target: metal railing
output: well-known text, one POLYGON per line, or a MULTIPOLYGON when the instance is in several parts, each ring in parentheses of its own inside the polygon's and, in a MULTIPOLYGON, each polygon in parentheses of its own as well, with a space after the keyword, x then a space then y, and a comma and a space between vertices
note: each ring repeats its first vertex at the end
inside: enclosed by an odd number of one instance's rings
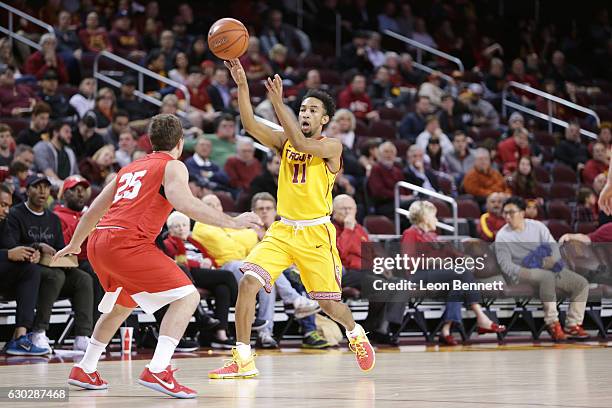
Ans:
MULTIPOLYGON (((423 52, 427 52, 457 65, 459 71, 463 73, 465 70, 463 62, 457 57, 456 57, 432 47, 426 45, 402 35, 387 29, 382 32, 388 36, 392 37, 409 45, 416 48, 416 61, 412 64, 417 68, 428 73, 436 71, 423 63, 423 52)), ((444 73, 440 73, 442 78, 448 81, 452 80, 452 78, 444 73)))
POLYGON ((42 28, 48 32, 54 35, 54 30, 52 26, 13 7, 3 2, 0 2, 0 8, 6 10, 8 13, 8 27, 0 26, 0 32, 9 36, 12 46, 12 40, 16 39, 37 50, 42 48, 39 44, 19 34, 14 31, 15 15, 28 21, 42 28))
MULTIPOLYGON (((553 103, 557 103, 586 114, 595 118, 596 123, 599 128, 600 124, 600 118, 594 110, 576 104, 567 100, 518 82, 511 81, 506 84, 502 94, 502 115, 506 117, 508 108, 514 109, 546 121, 548 122, 548 132, 553 133, 553 125, 558 125, 567 128, 569 123, 553 116, 553 103), (546 114, 524 106, 518 103, 508 100, 508 96, 510 88, 515 88, 543 98, 547 100, 547 105, 548 113, 546 114)), ((587 130, 581 129, 579 133, 592 138, 597 138, 597 134, 587 130)))
MULTIPOLYGON (((121 86, 121 82, 103 72, 99 68, 99 63, 100 59, 105 58, 109 59, 123 66, 138 72, 138 87, 135 91, 134 94, 141 99, 157 106, 162 106, 162 101, 144 93, 144 76, 150 77, 182 91, 185 97, 185 103, 184 110, 188 110, 190 106, 190 95, 186 86, 173 80, 169 79, 128 60, 107 51, 101 51, 96 57, 94 61, 94 66, 93 75, 96 80, 99 80, 118 88, 121 86)), ((97 81, 96 86, 97 89, 97 81)))
POLYGON ((398 181, 394 187, 395 225, 396 236, 401 233, 400 220, 400 215, 408 216, 409 212, 406 210, 401 208, 400 191, 401 188, 408 189, 418 193, 442 200, 451 204, 452 210, 452 226, 438 221, 436 225, 439 228, 453 233, 453 239, 459 239, 458 218, 458 208, 456 200, 450 196, 444 195, 404 181, 398 181))

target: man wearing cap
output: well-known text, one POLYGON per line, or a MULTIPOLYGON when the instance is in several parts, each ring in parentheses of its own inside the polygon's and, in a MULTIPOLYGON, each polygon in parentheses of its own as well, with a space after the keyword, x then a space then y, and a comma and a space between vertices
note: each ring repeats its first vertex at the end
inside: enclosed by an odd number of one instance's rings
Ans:
POLYGON ((50 116, 53 121, 61 118, 66 118, 76 113, 68 101, 64 94, 57 92, 58 86, 58 77, 57 72, 53 69, 49 69, 44 73, 42 78, 40 81, 41 90, 39 94, 40 99, 42 100, 50 106, 52 111, 50 116))
POLYGON ((34 321, 36 301, 40 283, 41 272, 37 265, 40 258, 40 252, 28 246, 15 246, 11 243, 4 243, 7 233, 7 224, 6 219, 13 202, 11 191, 6 184, 0 184, 0 249, 0 287, 0 291, 4 294, 11 294, 16 302, 15 327, 12 338, 6 345, 4 350, 7 355, 40 355, 47 354, 49 350, 36 347, 31 341, 27 333, 32 327, 34 321))
MULTIPOLYGON (((35 346, 49 350, 50 348, 45 332, 48 328, 53 304, 59 297, 69 297, 75 316, 75 350, 85 350, 92 330, 93 291, 91 277, 85 272, 76 268, 61 268, 39 265, 41 272, 41 281, 36 309, 36 315, 32 328, 34 332, 31 339, 35 346)), ((7 232, 5 236, 5 245, 9 248, 21 245, 39 249, 43 257, 54 255, 56 251, 64 247, 64 241, 60 219, 45 207, 50 194, 51 183, 47 177, 35 174, 29 177, 26 182, 27 188, 27 201, 17 205, 11 209, 7 222, 7 232)))
POLYGON ((96 132, 97 122, 96 114, 92 111, 88 111, 78 122, 76 126, 72 130, 72 138, 71 145, 79 162, 82 158, 92 157, 95 152, 105 145, 104 138, 100 133, 96 132))
MULTIPOLYGON (((85 209, 86 204, 91 195, 90 184, 86 179, 78 175, 69 177, 65 180, 58 196, 58 198, 64 203, 55 207, 53 211, 59 218, 65 243, 70 241, 85 209)), ((92 277, 93 287, 93 308, 92 313, 94 324, 101 313, 96 308, 104 295, 104 291, 101 286, 97 277, 87 257, 87 240, 85 240, 81 247, 81 251, 77 256, 80 269, 86 272, 92 277)))
POLYGON ((113 28, 109 34, 109 37, 113 52, 124 58, 141 59, 145 57, 145 53, 142 51, 142 44, 141 39, 136 30, 130 29, 131 19, 130 21, 129 13, 125 10, 119 10, 115 15, 113 28))
POLYGON ((0 116, 18 116, 30 113, 37 99, 36 95, 28 86, 15 84, 14 73, 14 68, 6 64, 0 63, 0 102, 0 116))
POLYGON ((69 124, 65 122, 56 122, 51 127, 51 132, 52 136, 50 141, 40 141, 34 147, 35 163, 38 170, 50 178, 50 182, 55 184, 60 182, 69 176, 79 173, 75 152, 69 147, 72 139, 72 130, 69 124))
POLYGON ((127 112, 130 121, 146 119, 153 115, 148 103, 142 103, 134 94, 137 84, 137 78, 130 74, 124 74, 121 81, 120 94, 117 100, 117 105, 119 109, 127 112))
POLYGON ((471 112, 473 117, 472 122, 473 126, 497 129, 499 126, 499 115, 493 106, 486 100, 482 99, 483 93, 483 87, 477 83, 473 83, 469 85, 469 92, 468 107, 471 112))

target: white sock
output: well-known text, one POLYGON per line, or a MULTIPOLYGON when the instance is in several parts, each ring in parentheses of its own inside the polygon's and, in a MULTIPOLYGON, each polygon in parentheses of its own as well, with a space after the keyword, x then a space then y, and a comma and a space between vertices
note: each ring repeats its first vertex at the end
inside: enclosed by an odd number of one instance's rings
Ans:
POLYGON ((95 338, 91 337, 88 345, 84 355, 82 359, 78 364, 86 373, 91 373, 95 372, 97 368, 97 364, 101 356, 107 345, 96 340, 95 338))
POLYGON ((348 338, 352 338, 356 337, 364 332, 363 328, 358 324, 356 323, 354 328, 352 330, 348 330, 347 329, 346 334, 348 338))
POLYGON ((162 335, 159 336, 157 345, 155 349, 154 355, 151 361, 148 365, 149 370, 153 373, 157 373, 161 372, 165 370, 169 364, 172 356, 179 341, 179 340, 170 337, 168 336, 162 335))
POLYGON ((237 341, 236 345, 237 351, 239 356, 241 360, 247 360, 251 355, 251 348, 250 344, 245 344, 237 341))

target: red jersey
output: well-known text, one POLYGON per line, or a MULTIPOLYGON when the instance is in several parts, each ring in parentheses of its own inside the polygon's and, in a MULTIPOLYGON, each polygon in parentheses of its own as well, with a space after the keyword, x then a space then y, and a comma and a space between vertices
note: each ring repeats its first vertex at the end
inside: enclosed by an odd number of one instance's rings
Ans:
POLYGON ((117 175, 117 185, 113 202, 109 210, 99 223, 97 227, 119 227, 131 231, 134 240, 151 242, 155 241, 173 207, 164 196, 163 183, 166 165, 173 159, 168 153, 153 153, 122 168, 117 175))

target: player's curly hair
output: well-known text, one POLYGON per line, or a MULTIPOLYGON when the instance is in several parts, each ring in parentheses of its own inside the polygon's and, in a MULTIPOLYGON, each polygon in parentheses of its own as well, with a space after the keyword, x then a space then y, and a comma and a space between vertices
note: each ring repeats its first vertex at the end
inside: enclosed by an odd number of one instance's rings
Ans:
POLYGON ((318 99, 322 102, 325 109, 325 114, 329 116, 330 120, 334 116, 336 108, 334 100, 328 93, 317 89, 311 89, 306 93, 302 99, 301 103, 307 98, 312 97, 318 99))
POLYGON ((154 151, 170 151, 178 144, 181 138, 183 138, 183 129, 179 119, 175 116, 171 114, 158 114, 151 119, 148 132, 151 144, 154 151))

